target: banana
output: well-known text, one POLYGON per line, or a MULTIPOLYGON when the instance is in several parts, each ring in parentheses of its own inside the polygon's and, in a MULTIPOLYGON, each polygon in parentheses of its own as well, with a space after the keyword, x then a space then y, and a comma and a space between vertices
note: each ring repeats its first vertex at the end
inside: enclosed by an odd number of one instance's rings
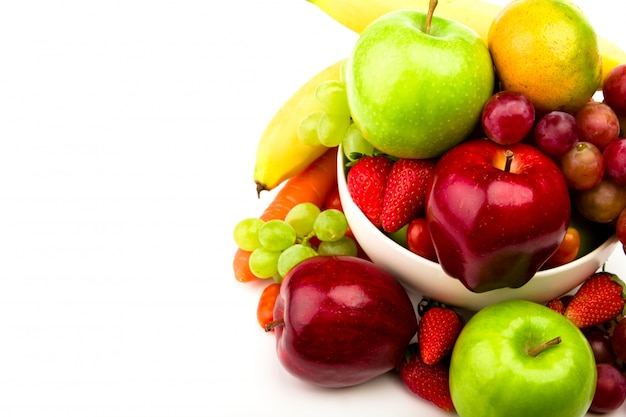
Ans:
MULTIPOLYGON (((428 11, 429 0, 308 0, 338 22, 357 33, 361 33, 367 25, 380 16, 390 11, 406 8, 428 11)), ((502 6, 480 0, 439 0, 436 11, 436 15, 463 23, 476 31, 485 42, 487 42, 489 29, 493 20, 502 8, 502 6)), ((598 35, 598 43, 602 61, 603 80, 616 65, 626 63, 626 52, 610 40, 598 35)))
POLYGON ((613 42, 601 36, 598 36, 598 43, 602 58, 603 81, 604 81, 612 69, 619 65, 626 63, 626 52, 613 42))
POLYGON ((254 170, 254 179, 257 189, 257 194, 264 190, 272 190, 285 180, 300 172, 325 152, 328 148, 320 144, 314 146, 306 144, 299 139, 297 134, 299 125, 303 118, 313 112, 323 110, 314 95, 315 89, 320 82, 327 80, 339 80, 343 59, 325 68, 302 85, 277 111, 264 130, 257 145, 256 158, 254 170))
MULTIPOLYGON (((430 0, 306 0, 321 9, 333 19, 357 33, 361 33, 369 23, 384 14, 395 10, 408 8, 420 10, 427 13, 430 0)), ((472 28, 486 41, 492 20, 499 11, 501 6, 483 1, 471 0, 439 0, 436 11, 436 15, 460 22, 472 28)))

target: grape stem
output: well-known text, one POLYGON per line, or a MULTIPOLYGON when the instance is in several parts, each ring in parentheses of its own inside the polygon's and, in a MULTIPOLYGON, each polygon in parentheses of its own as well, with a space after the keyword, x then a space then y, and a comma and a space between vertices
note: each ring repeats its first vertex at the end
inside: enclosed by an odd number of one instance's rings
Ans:
POLYGON ((315 232, 313 231, 312 230, 309 234, 303 237, 300 243, 303 245, 308 246, 310 246, 309 242, 311 238, 315 237, 315 232))
POLYGON ((430 0, 429 5, 427 16, 425 29, 424 31, 427 35, 430 34, 431 24, 434 11, 438 4, 438 0, 430 0))
POLYGON ((555 337, 555 338, 540 344, 531 349, 526 352, 530 356, 535 357, 549 347, 561 343, 562 340, 561 337, 555 337))
POLYGON ((510 172, 512 161, 514 156, 514 152, 510 150, 506 150, 505 153, 506 160, 504 170, 506 172, 510 172))

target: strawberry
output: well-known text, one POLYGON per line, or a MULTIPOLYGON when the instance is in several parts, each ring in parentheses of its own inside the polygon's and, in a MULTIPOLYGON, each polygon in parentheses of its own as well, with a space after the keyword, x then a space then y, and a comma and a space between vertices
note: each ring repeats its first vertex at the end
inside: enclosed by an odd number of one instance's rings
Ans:
POLYGON ((398 367, 398 371, 403 382, 411 391, 426 400, 431 402, 441 409, 451 412, 455 410, 450 394, 449 387, 449 364, 446 360, 434 365, 427 365, 421 359, 419 352, 419 347, 417 343, 411 343, 407 348, 405 358, 398 367))
POLYGON ((395 232, 407 224, 413 219, 424 215, 426 203, 426 190, 435 165, 435 159, 398 159, 394 164, 388 177, 382 204, 381 223, 383 230, 390 233, 395 232))
POLYGON ((380 217, 382 208, 382 204, 386 181, 389 173, 393 165, 393 161, 387 157, 382 155, 375 156, 365 156, 357 160, 347 173, 347 188, 354 202, 371 222, 377 227, 381 227, 380 217))
POLYGON ((624 284, 615 274, 604 272, 596 272, 586 279, 577 291, 565 309, 564 316, 574 323, 578 328, 585 328, 602 324, 613 319, 622 313, 625 305, 624 292, 624 284))
POLYGON ((563 315, 567 306, 573 297, 573 295, 569 294, 567 294, 560 297, 554 299, 550 301, 545 305, 549 308, 550 308, 563 315))
POLYGON ((564 314, 565 308, 565 306, 562 299, 558 298, 555 298, 547 303, 546 306, 560 314, 564 314))
POLYGON ((421 358, 424 363, 430 365, 436 364, 446 357, 451 353, 457 338, 463 327, 464 323, 461 318, 453 309, 442 306, 433 306, 424 313, 420 320, 418 330, 418 339, 421 358))

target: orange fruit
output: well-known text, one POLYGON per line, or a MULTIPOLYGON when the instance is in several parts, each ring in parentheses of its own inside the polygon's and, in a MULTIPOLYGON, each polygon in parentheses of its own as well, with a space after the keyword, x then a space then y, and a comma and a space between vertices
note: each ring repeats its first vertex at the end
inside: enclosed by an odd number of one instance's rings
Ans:
POLYGON ((596 33, 587 18, 579 8, 569 0, 514 0, 503 7, 492 23, 488 36, 488 44, 494 63, 496 73, 503 89, 515 91, 526 95, 535 106, 538 113, 545 113, 555 110, 565 111, 573 113, 587 102, 601 85, 602 68, 596 33))

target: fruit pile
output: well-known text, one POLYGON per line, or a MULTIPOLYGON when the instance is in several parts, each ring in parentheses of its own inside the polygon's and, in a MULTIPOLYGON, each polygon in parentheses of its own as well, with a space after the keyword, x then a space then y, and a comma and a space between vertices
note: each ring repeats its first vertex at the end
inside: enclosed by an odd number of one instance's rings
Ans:
POLYGON ((626 207, 626 186, 621 174, 626 173, 625 140, 621 135, 620 117, 624 117, 619 101, 624 78, 623 64, 611 68, 603 79, 602 58, 594 37, 586 36, 594 30, 580 11, 566 2, 564 7, 554 5, 560 1, 513 1, 492 21, 487 44, 468 41, 462 29, 435 20, 432 8, 427 15, 405 10, 389 13, 371 23, 361 35, 346 64, 344 83, 351 116, 363 134, 361 139, 373 146, 369 152, 352 149, 354 139, 341 144, 350 162, 346 180, 353 201, 377 227, 408 248, 409 224, 420 217, 418 224, 426 224, 415 253, 440 263, 443 270, 475 293, 506 287, 520 288, 540 270, 567 264, 598 246, 598 241, 581 232, 581 228, 599 229, 600 242, 614 232, 626 243, 624 223, 617 220, 626 207), (394 197, 396 212, 390 214, 386 200, 399 186, 383 157, 406 164, 433 164, 425 182, 415 174, 394 197), (525 59, 534 64, 540 58, 546 72, 569 71, 581 81, 567 91, 538 81, 520 62, 525 59), (554 36, 555 44, 539 45, 546 36, 527 22, 538 15, 558 21, 570 19, 580 42, 564 35, 554 36), (497 83, 482 74, 487 70, 473 61, 485 51, 491 52, 497 83), (390 70, 383 56, 384 48, 400 48, 401 58, 394 57, 394 67, 390 70), (426 90, 455 91, 437 104, 437 98, 420 99, 426 90), (445 63, 462 61, 465 71, 456 72, 436 67, 439 60, 445 63), (432 19, 435 36, 424 38, 423 20, 432 19), (389 83, 381 79, 411 78, 411 84, 389 83), (386 29, 390 26, 413 30, 401 35, 386 29), (513 41, 517 38, 534 40, 521 48, 513 41), (482 104, 475 111, 469 108, 468 97, 482 104), (610 99, 597 102, 595 92, 599 89, 610 99), (465 114, 451 114, 449 108, 464 108, 465 114), (411 50, 404 50, 400 42, 410 42, 411 50), (468 120, 473 122, 470 134, 465 127, 468 120), (578 59, 581 47, 588 58, 578 59), (464 87, 453 84, 460 80, 466 81, 464 87), (392 219, 393 227, 381 224, 392 219), (448 56, 453 47, 457 57, 448 56), (544 49, 556 48, 550 55, 544 49), (447 38, 436 43, 445 34, 447 38))
MULTIPOLYGON (((526 96, 508 91, 500 91, 489 98, 483 109, 480 128, 484 137, 509 150, 517 149, 518 158, 528 158, 517 143, 531 144, 551 160, 542 162, 546 167, 537 167, 529 176, 529 181, 537 181, 536 173, 545 178, 538 187, 545 195, 537 197, 544 214, 544 220, 561 220, 559 227, 562 231, 549 249, 550 257, 542 259, 538 268, 553 268, 570 262, 586 254, 615 231, 622 244, 626 244, 626 182, 620 176, 623 170, 626 177, 626 138, 621 137, 618 115, 606 102, 590 101, 574 114, 553 110, 534 120, 535 108, 526 96), (553 213, 547 212, 547 201, 563 200, 553 213), (553 186, 548 186, 547 177, 560 182, 553 186), (595 236, 583 232, 586 228, 594 230, 595 236)), ((452 166, 446 167, 436 159, 397 159, 373 150, 368 155, 349 151, 352 158, 347 175, 347 183, 352 199, 374 225, 411 251, 430 260, 437 261, 437 257, 428 228, 418 226, 428 222, 426 206, 430 209, 431 223, 438 214, 436 203, 446 206, 453 206, 446 180, 454 175, 456 183, 463 175, 460 168, 461 161, 468 161, 463 168, 467 171, 474 154, 494 148, 493 144, 476 143, 467 141, 446 153, 446 162, 452 166), (431 184, 431 200, 427 201, 427 184, 436 173, 440 178, 431 184)), ((490 160, 483 166, 477 166, 476 178, 489 172, 490 160)), ((626 65, 616 67, 607 80, 612 80, 621 71, 626 70, 626 65)), ((549 226, 543 227, 535 216, 535 226, 546 231, 549 226)), ((530 278, 538 269, 533 269, 526 278, 530 278)), ((495 216, 488 214, 492 222, 495 216)), ((468 199, 466 192, 461 198, 468 199)), ((447 242, 439 245, 444 248, 447 242)))
POLYGON ((596 273, 589 277, 573 295, 567 295, 551 301, 547 306, 562 314, 584 333, 591 346, 597 367, 598 380, 591 410, 600 413, 608 412, 618 408, 625 401, 626 394, 626 320, 624 320, 625 290, 624 283, 614 274, 603 271, 596 273))
POLYGON ((615 275, 604 271, 593 273, 578 289, 542 305, 520 299, 497 303, 469 315, 427 297, 414 306, 405 289, 387 271, 370 261, 351 232, 339 200, 337 186, 337 152, 342 149, 350 197, 378 230, 413 252, 435 262, 472 291, 484 292, 499 288, 523 286, 540 269, 564 265, 585 254, 615 233, 626 251, 626 140, 622 126, 626 119, 626 53, 596 34, 585 17, 569 0, 513 0, 504 8, 476 1, 403 0, 392 5, 384 0, 311 0, 314 4, 361 35, 348 57, 324 69, 302 86, 271 119, 259 142, 254 177, 258 193, 276 189, 276 195, 263 214, 241 220, 232 231, 237 248, 232 265, 238 282, 267 281, 257 305, 257 323, 276 338, 277 357, 286 370, 306 382, 327 387, 343 387, 363 383, 383 373, 395 372, 411 392, 447 411, 456 411, 461 417, 513 415, 580 417, 588 411, 603 413, 620 408, 626 399, 626 316, 624 283, 615 275), (569 25, 567 33, 550 33, 551 45, 545 45, 547 21, 569 25), (517 396, 520 385, 528 394, 523 401, 517 396))
MULTIPOLYGON (((509 330, 513 324, 505 322, 525 316, 519 312, 500 314, 497 320, 485 319, 486 307, 481 314, 470 317, 471 328, 459 339, 466 324, 465 319, 453 308, 425 298, 417 305, 420 318, 416 341, 408 346, 405 359, 397 368, 400 377, 411 391, 447 411, 453 411, 459 406, 474 409, 472 396, 464 393, 465 387, 453 387, 456 378, 464 384, 471 380, 473 384, 481 384, 482 377, 473 375, 477 367, 489 366, 484 346, 479 348, 474 346, 489 342, 489 349, 501 350, 502 341, 497 338, 521 338, 512 342, 513 346, 532 342, 514 331, 509 330), (474 359, 466 350, 483 349, 474 359), (498 326, 489 331, 480 326, 498 326)), ((581 348, 577 353, 587 350, 587 354, 595 358, 591 362, 596 369, 597 380, 591 387, 592 399, 588 410, 597 413, 605 413, 618 409, 626 400, 626 323, 624 319, 625 293, 624 283, 614 274, 602 271, 592 274, 576 292, 551 301, 546 306, 565 320, 548 319, 549 327, 558 328, 558 323, 570 332, 572 324, 583 332, 578 334, 581 348)), ((537 310, 526 317, 551 317, 544 307, 537 304, 529 307, 517 301, 494 304, 498 308, 531 308, 537 310)), ((529 352, 519 359, 521 363, 539 355, 542 350, 561 343, 565 337, 563 331, 557 339, 546 338, 547 345, 539 344, 537 352, 529 352)), ((506 383, 502 388, 493 388, 498 385, 490 371, 490 377, 484 380, 497 397, 504 395, 498 389, 508 390, 506 383)), ((484 386, 475 389, 474 395, 485 395, 488 389, 484 386)), ((581 378, 582 383, 573 390, 584 390, 589 383, 581 378)), ((538 331, 544 325, 534 324, 524 330, 538 331)), ((462 410, 463 415, 474 415, 472 411, 462 410)), ((533 409, 530 405, 524 408, 525 413, 533 409)), ((510 365, 501 363, 493 368, 510 365)), ((555 393, 548 393, 554 401, 555 393)), ((577 372, 584 372, 581 365, 577 372)))

